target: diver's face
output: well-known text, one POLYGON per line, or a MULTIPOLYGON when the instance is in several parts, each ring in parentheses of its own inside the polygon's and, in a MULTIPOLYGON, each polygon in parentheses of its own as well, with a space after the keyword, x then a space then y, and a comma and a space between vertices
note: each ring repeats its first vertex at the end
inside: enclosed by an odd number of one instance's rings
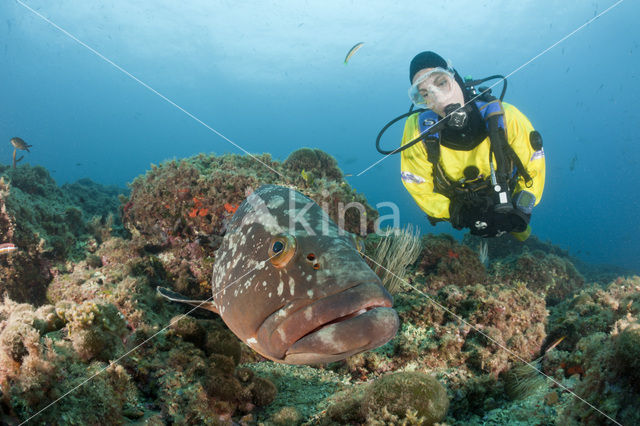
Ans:
POLYGON ((413 84, 424 100, 428 108, 435 112, 441 117, 445 116, 445 107, 451 104, 457 103, 463 106, 464 102, 464 97, 461 89, 450 72, 437 68, 427 68, 419 71, 414 77, 413 84))

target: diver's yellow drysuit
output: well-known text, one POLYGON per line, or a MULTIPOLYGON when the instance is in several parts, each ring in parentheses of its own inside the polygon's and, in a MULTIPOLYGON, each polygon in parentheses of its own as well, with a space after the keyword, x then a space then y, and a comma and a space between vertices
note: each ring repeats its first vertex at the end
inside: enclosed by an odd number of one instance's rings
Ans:
MULTIPOLYGON (((423 143, 418 143, 401 152, 401 172, 403 184, 423 211, 432 218, 446 220, 450 219, 449 209, 450 201, 447 197, 434 191, 433 165, 427 160, 427 152, 423 143)), ((515 107, 503 102, 504 118, 506 125, 507 141, 521 161, 532 180, 527 186, 523 177, 519 176, 512 195, 524 190, 535 195, 535 206, 539 203, 542 195, 545 179, 545 161, 543 148, 534 149, 529 137, 534 129, 527 117, 515 107)), ((479 169, 480 177, 487 179, 490 175, 489 156, 490 142, 488 136, 479 145, 468 151, 451 149, 440 144, 439 163, 450 181, 458 182, 464 179, 463 171, 469 166, 475 166, 479 169)), ((405 123, 402 146, 419 136, 418 113, 410 116, 405 123)), ((494 169, 497 167, 494 156, 492 156, 494 169)))

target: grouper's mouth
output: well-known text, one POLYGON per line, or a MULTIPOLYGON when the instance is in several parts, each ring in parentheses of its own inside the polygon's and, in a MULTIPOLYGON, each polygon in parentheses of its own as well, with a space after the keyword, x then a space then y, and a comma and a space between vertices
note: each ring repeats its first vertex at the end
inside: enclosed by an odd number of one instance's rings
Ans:
POLYGON ((380 346, 395 336, 399 325, 398 315, 392 308, 392 298, 384 288, 377 283, 363 283, 347 289, 341 292, 315 301, 307 302, 297 310, 294 306, 286 306, 272 315, 263 323, 258 332, 261 342, 267 343, 267 350, 278 360, 291 364, 325 363, 343 359, 351 355, 380 346))

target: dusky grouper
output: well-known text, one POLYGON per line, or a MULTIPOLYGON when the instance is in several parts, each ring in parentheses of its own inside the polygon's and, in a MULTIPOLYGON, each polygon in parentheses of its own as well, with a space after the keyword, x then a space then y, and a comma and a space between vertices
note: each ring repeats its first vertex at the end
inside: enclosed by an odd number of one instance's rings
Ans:
POLYGON ((396 335, 400 320, 392 306, 392 298, 360 255, 354 236, 341 230, 316 203, 297 191, 278 185, 263 185, 243 201, 230 221, 226 234, 216 256, 212 279, 212 302, 190 300, 169 290, 157 288, 162 295, 172 300, 197 305, 219 314, 230 329, 250 347, 265 357, 275 361, 291 364, 328 363, 383 345, 396 335))

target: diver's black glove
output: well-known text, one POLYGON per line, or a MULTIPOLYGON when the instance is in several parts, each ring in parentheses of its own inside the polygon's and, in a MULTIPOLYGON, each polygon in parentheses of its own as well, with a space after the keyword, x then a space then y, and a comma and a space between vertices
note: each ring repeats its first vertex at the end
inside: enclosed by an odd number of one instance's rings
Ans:
POLYGON ((505 210, 496 211, 496 210, 490 198, 481 198, 472 201, 468 200, 453 199, 450 203, 450 222, 454 228, 458 229, 469 228, 471 234, 483 237, 494 237, 502 235, 509 232, 521 232, 525 230, 529 222, 530 216, 515 208, 509 208, 505 210))
POLYGON ((491 209, 478 216, 478 217, 470 227, 471 234, 483 237, 497 237, 510 232, 521 232, 525 230, 529 222, 530 216, 523 213, 517 209, 513 208, 505 210, 499 211, 491 209))
POLYGON ((490 199, 486 198, 480 198, 471 200, 459 198, 455 198, 450 201, 449 210, 450 222, 455 229, 472 228, 477 220, 482 219, 486 217, 486 212, 493 207, 490 199))

